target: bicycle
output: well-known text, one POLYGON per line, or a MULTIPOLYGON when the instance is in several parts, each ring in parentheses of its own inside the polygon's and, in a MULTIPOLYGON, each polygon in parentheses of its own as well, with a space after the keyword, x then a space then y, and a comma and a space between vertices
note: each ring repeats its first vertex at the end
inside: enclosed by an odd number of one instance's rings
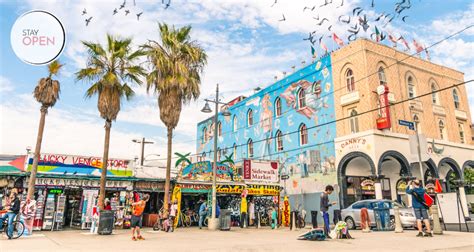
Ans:
MULTIPOLYGON (((20 221, 17 220, 19 216, 20 215, 17 215, 12 223, 13 227, 13 232, 12 237, 10 237, 8 238, 15 239, 16 239, 22 236, 24 232, 25 228, 24 224, 20 221)), ((5 219, 3 222, 3 228, 4 226, 3 233, 4 231, 7 235, 8 234, 7 229, 8 231, 8 219, 5 219)), ((6 213, 6 211, 0 211, 0 214, 6 213)), ((0 231, 1 233, 1 229, 0 231)))
POLYGON ((306 224, 305 221, 306 215, 306 211, 303 209, 301 209, 301 210, 297 212, 297 216, 296 227, 300 229, 304 228, 306 224))

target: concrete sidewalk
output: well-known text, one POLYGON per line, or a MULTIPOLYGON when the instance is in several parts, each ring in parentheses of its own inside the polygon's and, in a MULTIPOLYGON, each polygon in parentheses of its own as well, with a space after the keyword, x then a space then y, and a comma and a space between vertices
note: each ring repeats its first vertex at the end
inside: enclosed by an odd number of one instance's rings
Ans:
POLYGON ((274 230, 268 229, 246 229, 234 228, 230 231, 216 231, 200 230, 196 228, 182 228, 173 233, 155 232, 149 229, 144 229, 143 236, 147 239, 143 241, 131 241, 130 230, 116 230, 115 234, 106 236, 92 235, 85 231, 72 230, 68 231, 44 232, 37 232, 31 237, 23 237, 17 240, 6 240, 4 235, 0 240, 0 252, 44 251, 48 252, 59 251, 111 251, 115 252, 122 251, 235 251, 284 251, 288 252, 311 251, 452 251, 474 251, 474 237, 473 233, 447 232, 443 235, 430 238, 418 238, 415 231, 406 231, 400 234, 392 232, 381 232, 363 233, 359 231, 352 231, 351 235, 356 239, 348 240, 306 241, 296 240, 297 236, 308 230, 292 231, 285 229, 274 230))

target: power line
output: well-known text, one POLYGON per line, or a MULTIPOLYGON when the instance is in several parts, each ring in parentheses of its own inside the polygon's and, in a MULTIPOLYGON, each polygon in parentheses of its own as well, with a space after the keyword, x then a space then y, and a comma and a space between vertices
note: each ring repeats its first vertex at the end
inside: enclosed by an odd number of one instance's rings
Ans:
MULTIPOLYGON (((463 85, 474 81, 474 80, 470 80, 458 83, 420 95, 407 98, 408 99, 401 100, 385 106, 381 106, 377 108, 370 109, 360 113, 356 116, 349 116, 343 117, 330 121, 312 126, 305 129, 308 131, 315 128, 326 126, 330 124, 335 123, 352 118, 361 116, 365 114, 371 113, 379 110, 385 108, 398 105, 406 102, 437 93, 463 85)), ((272 140, 277 138, 276 134, 275 136, 271 136, 267 138, 252 141, 252 143, 257 143, 272 140)), ((271 154, 265 155, 258 157, 252 157, 255 158, 262 158, 268 156, 279 155, 293 150, 282 151, 271 154)), ((246 143, 222 148, 221 151, 224 150, 233 149, 234 147, 238 147, 247 146, 248 142, 246 143)), ((282 136, 298 133, 300 132, 299 128, 298 130, 285 133, 283 133, 279 136, 284 137, 282 136)), ((294 149, 295 150, 311 147, 310 145, 304 145, 294 149)), ((189 156, 201 156, 202 152, 200 153, 194 153, 189 156)), ((208 152, 213 154, 214 149, 208 152)), ((167 160, 164 158, 160 160, 167 160)), ((328 142, 333 142, 332 140, 328 142)))

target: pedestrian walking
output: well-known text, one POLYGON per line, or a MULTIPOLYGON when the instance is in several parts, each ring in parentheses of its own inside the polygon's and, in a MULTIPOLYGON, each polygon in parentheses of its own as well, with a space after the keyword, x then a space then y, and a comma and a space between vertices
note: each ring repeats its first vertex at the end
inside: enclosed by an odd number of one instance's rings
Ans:
POLYGON ((336 204, 336 202, 329 202, 329 196, 334 190, 333 186, 329 185, 327 185, 324 192, 321 194, 320 203, 320 210, 322 214, 324 221, 324 230, 327 237, 330 232, 329 212, 329 207, 336 204))
POLYGON ((174 231, 174 225, 178 209, 178 203, 176 199, 172 202, 172 204, 170 208, 170 227, 169 231, 172 232, 174 231))
POLYGON ((149 198, 149 194, 145 194, 142 199, 137 202, 133 203, 132 206, 133 210, 132 211, 131 223, 132 233, 132 240, 136 241, 137 240, 144 240, 140 232, 140 228, 142 227, 142 222, 143 212, 145 208, 147 202, 149 198), (136 237, 135 235, 136 232, 136 237))
POLYGON ((10 205, 6 208, 7 212, 0 219, 0 231, 3 227, 3 223, 7 218, 8 220, 7 224, 8 222, 7 236, 10 240, 13 235, 13 222, 20 210, 20 203, 21 203, 18 197, 16 192, 12 191, 9 198, 10 200, 10 205))
POLYGON ((202 225, 204 221, 207 217, 208 211, 208 207, 206 202, 202 197, 200 201, 201 203, 199 210, 199 219, 198 226, 199 224, 199 229, 202 229, 202 225))
POLYGON ((419 233, 415 236, 420 237, 432 237, 430 225, 430 221, 428 215, 428 207, 426 204, 424 199, 425 189, 420 186, 420 180, 412 180, 406 190, 406 193, 412 195, 412 206, 414 210, 417 224, 417 226, 419 233), (423 234, 422 221, 423 221, 426 227, 426 233, 423 234))

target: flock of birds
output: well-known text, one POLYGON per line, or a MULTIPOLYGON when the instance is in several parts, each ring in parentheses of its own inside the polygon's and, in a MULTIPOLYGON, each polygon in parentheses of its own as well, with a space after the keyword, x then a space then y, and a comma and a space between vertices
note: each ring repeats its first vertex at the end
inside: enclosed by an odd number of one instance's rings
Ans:
MULTIPOLYGON (((332 32, 333 24, 338 22, 342 25, 346 25, 348 29, 347 30, 349 34, 347 38, 348 41, 352 41, 356 39, 358 34, 362 29, 365 33, 372 25, 374 26, 378 25, 384 28, 395 19, 400 18, 403 22, 407 22, 408 15, 402 15, 403 12, 411 8, 412 5, 410 0, 401 0, 395 3, 394 6, 393 12, 386 13, 384 12, 375 17, 373 20, 369 20, 366 13, 371 8, 375 8, 375 0, 371 0, 370 8, 368 9, 358 6, 352 10, 352 15, 340 15, 336 21, 337 22, 332 22, 327 17, 321 19, 318 13, 313 19, 317 20, 316 26, 321 27, 326 23, 329 23, 325 30, 317 29, 309 33, 309 36, 303 39, 310 42, 313 46, 318 40, 320 44, 322 40, 327 34, 327 32, 332 32), (318 39, 314 36, 318 34, 322 35, 318 39)), ((322 11, 331 6, 336 6, 336 8, 344 6, 344 0, 325 0, 323 5, 306 6, 303 8, 303 12, 309 11, 312 12, 322 10, 322 11)), ((381 31, 380 37, 380 41, 384 40, 387 36, 381 31)), ((287 20, 283 12, 282 18, 277 21, 283 22, 287 20)), ((274 0, 272 7, 278 4, 278 0, 274 0)), ((372 39, 376 32, 375 32, 370 35, 372 39)), ((327 36, 332 38, 332 35, 327 36)))
MULTIPOLYGON (((124 0, 122 4, 117 8, 114 8, 112 12, 112 16, 113 16, 117 15, 123 8, 123 12, 125 16, 128 16, 131 12, 129 8, 126 8, 127 6, 126 0, 124 0)), ((168 9, 169 8, 171 4, 171 0, 167 0, 165 3, 165 0, 162 0, 161 2, 164 7, 164 9, 168 9)), ((85 19, 85 26, 88 26, 92 20, 93 18, 93 16, 89 16, 89 17, 85 19)), ((138 13, 135 13, 137 20, 138 21, 139 21, 141 16, 143 13, 143 11, 142 11, 138 13)), ((88 14, 86 9, 84 8, 82 12, 82 16, 86 15, 88 14)), ((136 6, 136 0, 133 0, 133 6, 136 6)))

